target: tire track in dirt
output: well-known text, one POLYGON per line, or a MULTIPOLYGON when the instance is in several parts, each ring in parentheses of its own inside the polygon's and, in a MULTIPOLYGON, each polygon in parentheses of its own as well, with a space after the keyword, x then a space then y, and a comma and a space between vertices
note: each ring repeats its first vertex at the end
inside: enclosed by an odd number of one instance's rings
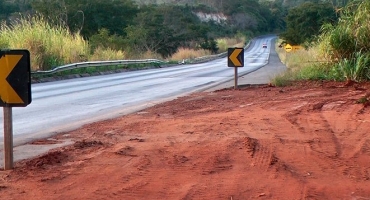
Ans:
POLYGON ((365 181, 369 180, 370 176, 370 167, 368 166, 370 153, 370 140, 369 135, 367 130, 369 126, 366 121, 366 115, 365 115, 359 111, 363 110, 363 105, 355 105, 351 102, 342 101, 338 102, 337 100, 336 106, 331 106, 330 111, 322 112, 322 116, 325 117, 325 114, 329 112, 340 112, 336 119, 331 119, 328 124, 332 127, 333 133, 336 137, 337 144, 340 144, 342 150, 339 158, 336 162, 338 166, 338 169, 341 169, 341 175, 349 179, 354 180, 361 181, 365 181), (363 115, 364 120, 354 121, 354 119, 361 119, 363 115))
MULTIPOLYGON (((220 176, 226 172, 233 169, 233 161, 231 157, 230 152, 226 149, 222 148, 215 150, 215 146, 218 144, 213 144, 208 142, 204 143, 201 142, 201 144, 195 142, 191 147, 187 148, 190 150, 181 151, 176 153, 182 155, 184 154, 189 155, 189 158, 184 159, 180 158, 180 162, 176 158, 177 161, 169 163, 171 168, 177 173, 183 173, 185 170, 190 176, 194 176, 198 175, 201 176, 196 183, 189 185, 185 187, 181 187, 182 192, 181 199, 187 200, 188 199, 220 199, 220 196, 217 194, 208 194, 209 187, 216 188, 221 187, 226 193, 228 188, 222 188, 222 184, 218 184, 214 178, 220 176), (196 149, 203 147, 208 147, 209 151, 200 154, 196 149), (202 155, 206 154, 207 156, 202 155), (207 159, 203 158, 207 157, 207 159)), ((171 150, 172 154, 176 148, 171 150)), ((202 138, 209 141, 208 137, 208 139, 202 138)))
MULTIPOLYGON (((331 129, 329 124, 327 120, 323 117, 321 113, 315 113, 313 118, 320 119, 317 121, 313 123, 315 123, 319 125, 319 129, 314 128, 309 131, 314 131, 314 134, 316 137, 310 144, 311 149, 316 152, 327 157, 331 158, 335 158, 340 157, 342 153, 341 146, 333 130, 331 129), (332 144, 330 145, 325 145, 327 144, 332 144)), ((314 122, 309 117, 306 123, 314 122)), ((310 116, 311 114, 306 115, 310 116)))
MULTIPOLYGON (((352 115, 358 115, 358 109, 353 109, 353 103, 346 101, 340 101, 336 99, 332 99, 301 107, 290 112, 284 115, 289 122, 297 128, 301 134, 311 134, 314 138, 308 142, 312 152, 316 152, 311 156, 315 156, 317 168, 312 172, 313 174, 325 171, 331 174, 337 174, 339 179, 346 179, 360 181, 368 181, 370 172, 369 167, 360 164, 347 155, 349 150, 355 153, 350 153, 355 157, 360 154, 369 152, 370 144, 367 134, 361 131, 360 125, 353 126, 353 123, 344 123, 360 117, 352 115), (338 114, 338 118, 334 119, 327 118, 325 114, 330 112, 331 117, 336 111, 338 114), (340 171, 332 171, 334 168, 342 170, 340 171), (353 136, 353 132, 360 134, 353 136), (353 147, 348 149, 349 144, 353 147), (349 126, 342 124, 350 124, 349 126), (328 159, 332 160, 328 163, 328 159), (347 134, 352 132, 352 135, 347 134), (338 123, 340 128, 337 127, 338 123), (332 146, 332 148, 327 147, 332 146)), ((331 198, 324 195, 324 192, 314 186, 305 186, 303 192, 302 199, 331 198)), ((362 127, 364 131, 369 128, 362 127)))
MULTIPOLYGON (((164 143, 164 146, 159 148, 146 149, 138 153, 138 157, 135 157, 130 165, 136 167, 136 170, 128 173, 124 178, 127 181, 121 187, 121 191, 127 198, 140 199, 146 198, 144 194, 150 191, 156 193, 157 197, 169 198, 172 196, 179 196, 180 191, 173 190, 173 187, 178 188, 180 183, 167 174, 170 171, 175 174, 181 174, 185 171, 190 171, 192 170, 190 165, 191 161, 189 157, 180 152, 173 152, 173 149, 176 144, 170 145, 166 144, 173 142, 171 138, 170 140, 172 141, 164 143), (146 154, 145 151, 153 151, 150 155, 146 154), (171 186, 167 184, 172 182, 171 186)), ((185 188, 181 187, 182 191, 185 188)))
POLYGON ((253 158, 252 157, 257 144, 257 140, 252 138, 243 136, 244 134, 237 136, 233 136, 223 135, 214 142, 203 144, 203 147, 210 150, 202 153, 208 155, 193 155, 192 167, 196 173, 200 173, 201 177, 197 183, 190 187, 181 199, 229 199, 233 197, 237 198, 240 194, 242 190, 246 190, 245 180, 249 178, 246 174, 247 173, 253 158), (218 193, 209 194, 209 189, 222 191, 222 195, 218 193), (235 187, 239 188, 239 190, 235 191, 235 187))
POLYGON ((342 152, 341 146, 340 142, 330 124, 323 114, 322 109, 329 101, 323 101, 312 104, 308 104, 304 106, 298 108, 285 114, 284 117, 295 126, 299 133, 310 137, 310 139, 302 144, 306 143, 310 150, 308 155, 305 156, 315 160, 316 167, 310 167, 303 171, 307 171, 307 173, 312 174, 320 173, 316 170, 326 171, 329 170, 334 166, 338 167, 342 167, 344 164, 340 159, 342 152), (328 165, 328 159, 332 160, 328 165), (321 161, 324 160, 325 162, 321 161), (306 170, 309 169, 310 171, 306 170))
POLYGON ((284 116, 291 124, 297 128, 301 134, 307 135, 311 135, 315 138, 309 143, 311 150, 327 157, 333 158, 341 156, 342 152, 341 147, 333 129, 331 128, 330 124, 327 119, 326 120, 321 111, 322 107, 328 102, 325 101, 313 104, 309 104, 296 109, 285 114, 284 116), (327 143, 333 144, 335 145, 326 145, 327 143))
POLYGON ((267 170, 269 167, 277 162, 277 157, 274 155, 273 150, 271 144, 266 143, 261 141, 259 139, 256 145, 254 149, 253 147, 253 155, 252 153, 253 160, 251 164, 253 166, 254 166, 267 170))

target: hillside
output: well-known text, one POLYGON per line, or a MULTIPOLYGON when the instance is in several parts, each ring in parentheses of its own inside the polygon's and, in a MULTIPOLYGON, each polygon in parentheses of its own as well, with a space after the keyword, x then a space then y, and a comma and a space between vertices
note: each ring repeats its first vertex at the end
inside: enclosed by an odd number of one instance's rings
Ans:
MULTIPOLYGON (((196 5, 203 4, 213 8, 217 8, 222 7, 223 2, 228 1, 226 0, 133 0, 139 4, 168 4, 189 5, 194 6, 196 5)), ((311 2, 314 0, 261 0, 257 1, 262 4, 267 3, 273 3, 280 4, 286 7, 292 7, 297 6, 303 3, 311 1, 311 2)), ((348 0, 332 0, 332 4, 338 6, 342 6, 348 2, 348 0)), ((323 2, 327 2, 327 0, 320 0, 323 2)))

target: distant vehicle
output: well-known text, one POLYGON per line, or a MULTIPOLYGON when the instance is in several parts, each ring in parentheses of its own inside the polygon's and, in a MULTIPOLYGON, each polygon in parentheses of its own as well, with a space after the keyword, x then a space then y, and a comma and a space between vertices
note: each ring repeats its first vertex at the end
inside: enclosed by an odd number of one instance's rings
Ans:
POLYGON ((262 46, 263 48, 267 48, 267 44, 263 44, 262 46))

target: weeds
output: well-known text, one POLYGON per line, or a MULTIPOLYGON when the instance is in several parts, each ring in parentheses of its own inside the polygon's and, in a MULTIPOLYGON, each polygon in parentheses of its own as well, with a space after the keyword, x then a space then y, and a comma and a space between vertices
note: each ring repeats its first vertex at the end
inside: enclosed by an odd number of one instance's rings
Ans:
POLYGON ((347 80, 352 80, 356 81, 369 80, 370 78, 370 67, 369 69, 370 62, 370 58, 368 53, 364 54, 360 52, 356 52, 352 59, 348 59, 346 58, 340 61, 336 64, 335 68, 340 71, 340 72, 346 79, 347 80))
POLYGON ((370 38, 370 27, 369 23, 370 17, 368 10, 370 9, 370 1, 355 1, 351 3, 342 11, 340 20, 336 26, 327 25, 323 27, 323 33, 319 38, 319 44, 321 47, 323 53, 333 64, 334 70, 343 77, 348 80, 361 81, 370 79, 370 71, 369 67, 370 61, 370 46, 369 42, 370 38))
POLYGON ((235 47, 240 47, 238 48, 244 47, 247 39, 245 37, 238 35, 237 34, 236 38, 221 38, 216 40, 218 48, 219 48, 219 53, 222 52, 226 52, 228 48, 235 47))
POLYGON ((100 47, 95 48, 94 52, 93 53, 89 58, 88 60, 91 61, 97 61, 106 60, 104 61, 113 60, 121 60, 125 59, 125 54, 123 51, 119 50, 115 50, 108 48, 103 48, 99 46, 100 47))
POLYGON ((365 104, 369 102, 369 99, 366 97, 362 97, 356 101, 358 102, 356 103, 361 104, 365 104))
MULTIPOLYGON (((365 81, 370 80, 370 23, 370 15, 368 11, 370 8, 370 1, 355 1, 351 3, 342 11, 341 16, 337 25, 326 24, 322 28, 322 33, 318 38, 317 42, 307 51, 288 53, 283 52, 283 49, 278 49, 279 55, 281 59, 289 69, 289 79, 300 80, 327 80, 344 81, 348 80, 357 81, 365 81)), ((278 78, 288 77, 282 76, 278 78)))
POLYGON ((207 50, 201 49, 197 50, 185 48, 180 48, 175 54, 174 53, 170 59, 171 60, 175 60, 179 61, 185 59, 193 59, 199 57, 205 56, 207 55, 211 55, 211 52, 207 50))

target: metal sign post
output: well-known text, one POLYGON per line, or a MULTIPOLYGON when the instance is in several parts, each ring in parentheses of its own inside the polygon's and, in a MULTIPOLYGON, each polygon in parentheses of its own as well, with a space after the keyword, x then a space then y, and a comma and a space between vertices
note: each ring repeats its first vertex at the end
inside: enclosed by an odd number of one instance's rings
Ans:
POLYGON ((13 168, 13 133, 12 114, 12 107, 5 107, 3 108, 4 124, 4 170, 9 170, 13 168))
POLYGON ((235 69, 234 72, 235 72, 234 75, 235 82, 234 85, 234 89, 237 89, 238 87, 238 68, 236 67, 233 68, 235 69))

